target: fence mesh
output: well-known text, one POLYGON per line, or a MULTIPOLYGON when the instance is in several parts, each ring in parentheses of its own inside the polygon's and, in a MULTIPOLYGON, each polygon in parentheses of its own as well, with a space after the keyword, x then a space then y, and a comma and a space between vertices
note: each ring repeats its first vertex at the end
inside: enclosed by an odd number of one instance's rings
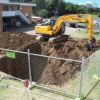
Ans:
POLYGON ((91 98, 93 100, 100 100, 100 87, 99 89, 100 85, 100 81, 90 93, 87 97, 87 98, 91 98))
POLYGON ((8 74, 9 74, 22 79, 28 79, 29 78, 28 71, 28 59, 26 54, 22 54, 18 53, 14 54, 17 56, 13 59, 11 58, 6 56, 7 55, 7 51, 5 52, 4 53, 5 56, 1 58, 0 61, 0 70, 7 73, 8 74))
POLYGON ((83 74, 83 78, 82 83, 83 81, 82 88, 82 92, 84 95, 85 96, 92 99, 93 100, 100 100, 98 99, 100 91, 97 91, 99 90, 95 88, 99 86, 98 79, 95 78, 99 76, 97 75, 100 75, 100 53, 98 52, 95 53, 95 54, 85 61, 83 74), (90 96, 91 92, 93 92, 93 93, 92 96, 91 94, 90 96), (95 91, 96 92, 94 92, 92 91, 95 91))
POLYGON ((20 82, 16 81, 12 80, 14 79, 5 78, 1 80, 0 85, 0 100, 29 100, 29 97, 27 95, 28 93, 24 90, 25 89, 21 87, 22 85, 20 82))
POLYGON ((78 73, 80 70, 81 63, 77 62, 68 61, 60 59, 56 59, 47 57, 40 57, 32 55, 31 56, 31 61, 32 75, 33 81, 38 82, 38 84, 46 84, 47 88, 48 87, 56 89, 54 90, 59 89, 59 91, 63 91, 69 94, 71 94, 76 95, 77 93, 77 84, 79 83, 79 79, 75 79, 78 75, 78 73), (67 84, 64 84, 65 83, 67 84))
MULTIPOLYGON (((3 50, 2 56, 0 60, 0 70, 10 75, 15 76, 12 78, 13 77, 7 75, 6 77, 2 78, 2 74, 1 76, 0 85, 0 100, 67 100, 73 100, 79 96, 85 96, 88 100, 88 98, 94 100, 99 100, 100 98, 99 94, 100 92, 99 88, 97 87, 100 87, 100 84, 97 79, 97 76, 100 75, 100 55, 99 51, 97 52, 92 56, 85 60, 83 66, 82 65, 83 61, 82 63, 75 60, 74 61, 70 59, 65 59, 57 57, 53 57, 43 56, 35 54, 30 53, 29 55, 30 59, 28 59, 28 53, 19 52, 15 53, 15 58, 8 57, 7 58, 7 54, 8 50, 4 51, 3 50), (32 77, 32 81, 35 82, 34 86, 31 91, 24 87, 23 81, 16 78, 19 78, 24 80, 28 79, 29 81, 32 77), (31 73, 30 75, 29 72, 29 64, 31 69, 31 73), (82 81, 81 86, 79 83, 82 81)), ((4 73, 3 76, 5 76, 4 73)))

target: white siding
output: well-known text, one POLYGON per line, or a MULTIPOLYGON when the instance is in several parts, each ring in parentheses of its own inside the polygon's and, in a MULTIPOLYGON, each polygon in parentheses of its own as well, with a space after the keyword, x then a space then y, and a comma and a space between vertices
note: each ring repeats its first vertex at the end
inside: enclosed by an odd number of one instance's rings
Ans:
POLYGON ((0 3, 8 3, 10 1, 8 0, 0 0, 0 3))

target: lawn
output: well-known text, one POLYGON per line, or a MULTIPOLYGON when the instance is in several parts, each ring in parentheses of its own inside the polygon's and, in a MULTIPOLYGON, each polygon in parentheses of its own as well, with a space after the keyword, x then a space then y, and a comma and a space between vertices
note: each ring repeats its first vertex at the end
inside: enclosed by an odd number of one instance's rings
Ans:
MULTIPOLYGON (((86 30, 80 29, 81 30, 77 30, 75 33, 71 33, 72 38, 73 37, 76 37, 85 39, 88 38, 88 35, 86 30)), ((98 40, 100 40, 100 33, 96 34, 95 32, 93 36, 98 40)))

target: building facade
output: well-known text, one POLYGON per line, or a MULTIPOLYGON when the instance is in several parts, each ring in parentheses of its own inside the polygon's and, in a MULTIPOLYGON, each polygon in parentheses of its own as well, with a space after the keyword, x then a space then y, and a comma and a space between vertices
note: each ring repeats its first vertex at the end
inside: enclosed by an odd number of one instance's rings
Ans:
POLYGON ((36 4, 25 3, 21 3, 17 2, 17 0, 13 2, 13 0, 0 0, 0 34, 2 32, 4 28, 9 27, 15 26, 18 21, 22 22, 20 23, 24 25, 25 24, 29 24, 31 20, 32 8, 33 7, 37 6, 36 5, 36 4))

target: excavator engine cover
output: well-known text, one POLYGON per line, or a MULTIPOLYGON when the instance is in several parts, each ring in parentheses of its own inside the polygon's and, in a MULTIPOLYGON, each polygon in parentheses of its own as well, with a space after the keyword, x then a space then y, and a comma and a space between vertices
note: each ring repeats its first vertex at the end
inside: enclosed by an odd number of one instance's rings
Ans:
POLYGON ((46 35, 50 35, 51 36, 52 35, 51 26, 37 26, 36 25, 35 30, 37 34, 40 34, 43 35, 41 34, 46 35))

